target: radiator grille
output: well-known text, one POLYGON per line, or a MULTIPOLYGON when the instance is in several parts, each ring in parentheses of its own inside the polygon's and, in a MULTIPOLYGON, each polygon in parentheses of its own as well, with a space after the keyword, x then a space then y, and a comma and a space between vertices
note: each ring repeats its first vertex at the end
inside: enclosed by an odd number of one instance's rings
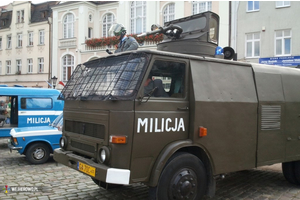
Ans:
POLYGON ((95 151, 95 148, 92 146, 87 144, 79 143, 81 142, 71 141, 71 146, 78 149, 92 153, 96 152, 95 151))
POLYGON ((84 135, 102 139, 105 139, 105 129, 104 125, 97 124, 87 123, 82 122, 65 120, 65 125, 64 123, 65 129, 66 131, 70 132, 84 135))
POLYGON ((262 105, 261 120, 261 130, 279 130, 281 126, 281 106, 279 105, 262 105))

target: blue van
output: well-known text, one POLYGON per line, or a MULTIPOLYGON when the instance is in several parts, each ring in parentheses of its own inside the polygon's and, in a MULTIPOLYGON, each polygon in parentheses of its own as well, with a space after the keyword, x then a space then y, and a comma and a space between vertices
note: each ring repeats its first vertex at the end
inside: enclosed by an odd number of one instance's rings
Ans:
POLYGON ((38 88, 14 87, 0 86, 0 137, 10 137, 10 132, 12 128, 28 127, 37 126, 46 126, 53 122, 55 118, 63 112, 64 102, 60 100, 56 100, 60 92, 54 89, 38 88))

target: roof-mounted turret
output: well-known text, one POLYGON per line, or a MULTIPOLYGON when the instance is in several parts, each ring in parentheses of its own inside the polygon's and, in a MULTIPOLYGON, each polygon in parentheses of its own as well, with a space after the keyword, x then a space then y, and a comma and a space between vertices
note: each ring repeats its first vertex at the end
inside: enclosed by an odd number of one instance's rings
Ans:
POLYGON ((154 34, 163 33, 164 37, 163 41, 157 45, 157 50, 172 52, 187 54, 192 55, 197 55, 214 57, 217 46, 218 48, 219 28, 219 16, 215 13, 209 11, 206 12, 179 19, 167 22, 166 22, 164 27, 160 27, 159 25, 152 25, 152 31, 138 35, 141 36, 150 35, 154 34))

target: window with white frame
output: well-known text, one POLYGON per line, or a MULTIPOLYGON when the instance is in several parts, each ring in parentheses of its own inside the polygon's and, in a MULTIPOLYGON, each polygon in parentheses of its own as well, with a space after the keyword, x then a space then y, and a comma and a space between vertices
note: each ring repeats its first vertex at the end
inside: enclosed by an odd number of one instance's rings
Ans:
POLYGON ((12 61, 8 60, 6 62, 6 74, 11 74, 11 62, 12 61))
POLYGON ((290 5, 290 1, 276 1, 276 8, 287 7, 291 6, 290 5))
POLYGON ((70 13, 68 14, 64 17, 63 24, 63 38, 73 38, 74 36, 74 15, 70 13))
POLYGON ((246 34, 246 57, 248 58, 255 57, 259 57, 260 55, 260 33, 248 33, 250 34, 246 34))
POLYGON ((22 63, 21 60, 16 60, 16 74, 21 74, 22 67, 22 63))
POLYGON ((113 24, 115 20, 115 18, 113 14, 111 13, 106 14, 103 18, 103 25, 102 27, 103 31, 102 35, 103 37, 107 37, 109 36, 108 32, 109 34, 109 30, 110 28, 113 24))
POLYGON ((93 36, 93 30, 90 26, 88 29, 88 38, 92 38, 93 36))
POLYGON ((63 81, 68 81, 71 77, 72 74, 74 70, 74 57, 71 55, 65 55, 62 59, 63 67, 62 65, 63 69, 63 81))
POLYGON ((2 37, 0 37, 0 50, 2 50, 2 37))
POLYGON ((38 73, 43 73, 44 71, 44 58, 38 58, 38 73))
POLYGON ((33 46, 33 32, 28 32, 28 46, 33 46))
POLYGON ((17 47, 22 47, 22 34, 18 33, 20 34, 17 34, 17 47))
POLYGON ((275 55, 278 56, 286 56, 291 55, 291 30, 277 30, 279 31, 275 31, 275 55))
POLYGON ((193 1, 193 15, 204 12, 209 11, 213 10, 212 9, 212 1, 193 1))
POLYGON ((166 6, 165 7, 163 12, 163 16, 164 22, 167 22, 175 19, 175 4, 173 3, 171 3, 166 6))
POLYGON ((247 4, 247 12, 258 11, 259 9, 259 1, 248 1, 247 4))
POLYGON ((45 37, 44 30, 39 30, 39 45, 44 45, 45 39, 45 37))
POLYGON ((28 68, 27 71, 28 73, 32 73, 33 71, 33 59, 27 59, 28 68))
POLYGON ((146 32, 146 1, 135 1, 131 2, 131 33, 139 33, 146 32))
POLYGON ((7 49, 11 49, 12 48, 11 43, 12 43, 11 39, 11 35, 8 35, 7 38, 7 49))
POLYGON ((24 10, 19 10, 21 11, 17 11, 17 23, 21 23, 24 22, 24 10))

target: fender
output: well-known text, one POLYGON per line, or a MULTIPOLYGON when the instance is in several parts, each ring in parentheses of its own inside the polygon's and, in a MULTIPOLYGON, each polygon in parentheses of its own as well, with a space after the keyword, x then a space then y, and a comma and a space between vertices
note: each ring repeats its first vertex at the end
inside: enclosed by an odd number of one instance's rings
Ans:
POLYGON ((151 177, 148 185, 151 187, 155 187, 157 184, 160 176, 166 164, 173 154, 179 150, 185 148, 199 148, 199 151, 197 152, 198 156, 202 157, 202 161, 204 164, 207 170, 208 180, 208 188, 206 194, 211 197, 213 197, 215 193, 216 185, 216 181, 213 176, 214 172, 212 160, 206 150, 202 147, 191 142, 193 141, 189 139, 189 140, 176 141, 166 146, 160 154, 153 167, 150 177, 151 177))
POLYGON ((150 177, 151 177, 150 181, 149 182, 149 186, 154 187, 157 185, 160 175, 167 162, 172 155, 177 151, 185 147, 191 147, 195 146, 192 141, 193 140, 187 139, 189 140, 176 141, 172 143, 171 143, 163 149, 155 163, 152 169, 150 177))
POLYGON ((43 139, 33 139, 29 141, 25 144, 25 149, 24 147, 22 152, 19 153, 22 154, 23 154, 27 151, 28 147, 34 143, 43 143, 47 144, 50 148, 50 150, 49 148, 50 152, 53 152, 53 145, 55 144, 53 144, 47 140, 43 139))

